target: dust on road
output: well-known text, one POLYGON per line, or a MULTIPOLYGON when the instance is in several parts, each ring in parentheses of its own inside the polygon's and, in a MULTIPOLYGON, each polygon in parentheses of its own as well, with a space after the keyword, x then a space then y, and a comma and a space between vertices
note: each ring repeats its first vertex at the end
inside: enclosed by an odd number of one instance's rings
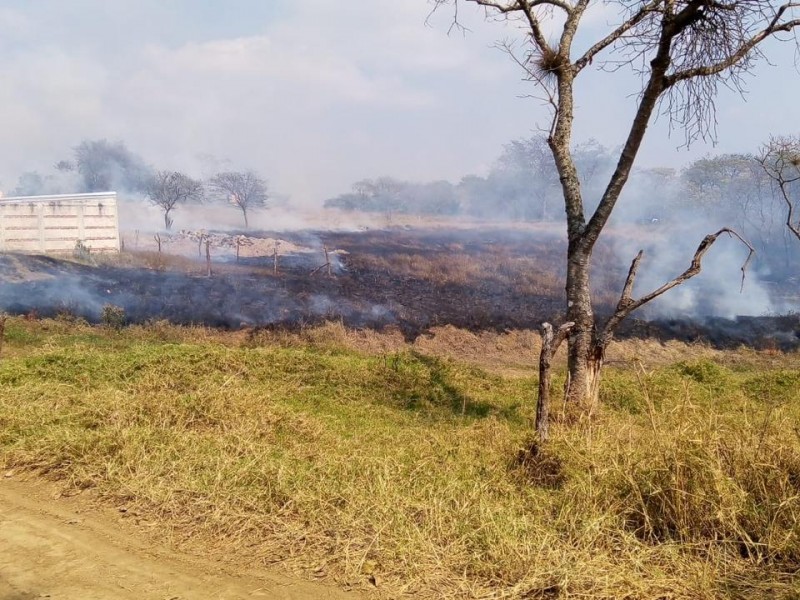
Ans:
POLYGON ((235 576, 223 574, 212 562, 173 554, 168 549, 154 545, 126 527, 110 513, 102 510, 81 498, 58 498, 52 487, 37 481, 24 481, 0 475, 0 600, 26 600, 40 598, 60 600, 252 600, 263 598, 282 600, 357 600, 355 594, 308 582, 294 580, 275 573, 260 573, 256 576, 235 576))

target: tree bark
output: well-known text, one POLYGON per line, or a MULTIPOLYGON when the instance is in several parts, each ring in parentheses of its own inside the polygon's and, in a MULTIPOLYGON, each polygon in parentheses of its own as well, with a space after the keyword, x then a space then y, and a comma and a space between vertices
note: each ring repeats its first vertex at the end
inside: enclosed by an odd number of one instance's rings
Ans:
POLYGON ((552 359, 574 323, 570 322, 563 324, 555 334, 552 327, 549 323, 542 323, 542 345, 540 353, 538 394, 536 410, 535 428, 540 441, 545 442, 549 436, 549 417, 551 382, 551 367, 552 359))
POLYGON ((565 392, 567 402, 582 408, 590 406, 597 398, 592 391, 598 389, 601 363, 593 359, 593 339, 595 319, 591 302, 590 287, 590 271, 591 249, 578 241, 569 244, 566 293, 567 299, 567 320, 575 324, 569 339, 568 348, 568 369, 569 375, 567 388, 565 392))

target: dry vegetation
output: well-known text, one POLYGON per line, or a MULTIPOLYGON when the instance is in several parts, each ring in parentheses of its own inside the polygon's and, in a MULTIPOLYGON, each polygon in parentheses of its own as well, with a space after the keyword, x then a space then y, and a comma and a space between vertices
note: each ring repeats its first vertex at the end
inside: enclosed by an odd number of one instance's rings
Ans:
POLYGON ((359 260, 359 265, 367 266, 372 269, 390 272, 401 277, 416 278, 439 285, 454 285, 469 286, 479 284, 497 286, 506 286, 524 294, 560 297, 563 293, 563 284, 557 275, 550 271, 544 270, 540 260, 534 258, 518 257, 510 257, 505 252, 497 250, 474 256, 464 253, 462 249, 451 244, 440 254, 432 255, 419 252, 395 252, 385 256, 372 255, 359 260))
POLYGON ((118 330, 74 322, 8 319, 0 379, 0 461, 8 468, 35 470, 70 487, 94 488, 110 503, 124 504, 134 517, 168 532, 173 543, 183 549, 214 552, 245 568, 276 562, 288 570, 366 590, 376 597, 553 598, 795 598, 800 592, 795 573, 800 565, 800 460, 797 356, 745 351, 724 353, 703 347, 635 341, 617 345, 603 392, 604 410, 592 421, 554 424, 551 444, 542 450, 530 444, 537 335, 527 332, 473 334, 449 327, 438 329, 408 345, 399 334, 349 330, 336 323, 292 333, 277 331, 222 332, 157 323, 118 330))

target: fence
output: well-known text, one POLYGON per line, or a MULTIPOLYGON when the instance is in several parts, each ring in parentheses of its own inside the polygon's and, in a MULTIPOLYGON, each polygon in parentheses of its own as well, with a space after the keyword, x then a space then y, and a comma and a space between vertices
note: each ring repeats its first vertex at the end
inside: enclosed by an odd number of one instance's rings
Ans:
POLYGON ((78 242, 95 252, 120 252, 118 205, 115 191, 101 193, 0 198, 0 251, 11 251, 27 253, 68 253, 75 249, 78 242))

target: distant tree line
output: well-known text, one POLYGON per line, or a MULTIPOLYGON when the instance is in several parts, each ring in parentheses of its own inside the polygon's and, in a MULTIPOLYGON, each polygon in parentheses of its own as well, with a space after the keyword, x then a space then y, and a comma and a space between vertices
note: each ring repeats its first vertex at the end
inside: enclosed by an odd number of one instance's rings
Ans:
POLYGON ((83 141, 72 149, 72 156, 58 161, 51 172, 43 175, 36 171, 25 172, 19 178, 17 185, 11 192, 11 196, 29 196, 66 193, 86 193, 108 191, 121 191, 145 198, 163 211, 165 228, 170 229, 173 223, 172 212, 182 204, 196 204, 209 201, 226 204, 241 212, 245 227, 249 225, 248 217, 254 209, 266 208, 269 196, 267 181, 252 170, 220 172, 204 181, 175 170, 155 169, 120 141, 114 142, 102 139, 83 141))
MULTIPOLYGON (((758 250, 759 263, 774 274, 788 271, 800 257, 798 245, 791 242, 792 233, 800 228, 800 159, 800 145, 796 138, 782 138, 764 146, 760 153, 709 155, 693 161, 681 169, 659 167, 634 169, 614 216, 614 223, 632 223, 654 227, 691 222, 734 227, 748 238, 758 250), (787 228, 787 206, 796 206, 789 219, 795 229, 787 228), (764 157, 772 157, 772 171, 766 170, 764 157), (783 180, 774 175, 781 166, 783 180)), ((325 200, 325 206, 347 210, 391 214, 428 215, 460 215, 478 218, 538 221, 564 221, 564 211, 558 175, 545 136, 535 136, 514 140, 505 145, 486 176, 468 175, 455 184, 445 181, 413 183, 386 176, 355 182, 350 192, 325 200)), ((593 210, 602 193, 602 183, 608 179, 614 167, 614 151, 594 140, 575 146, 573 153, 580 177, 587 210, 593 210)))
MULTIPOLYGON (((412 183, 387 176, 361 180, 353 184, 352 191, 326 200, 324 206, 356 211, 428 215, 457 214, 485 218, 508 218, 517 220, 548 221, 563 219, 558 175, 545 137, 537 135, 507 143, 486 176, 466 175, 456 184, 439 180, 427 183, 412 183)), ((627 195, 635 199, 622 218, 642 222, 668 219, 673 208, 694 210, 711 214, 729 213, 737 223, 758 223, 760 228, 780 216, 775 213, 770 180, 754 154, 723 154, 695 160, 682 169, 658 167, 637 169, 633 176, 635 184, 627 195)), ((614 151, 594 140, 576 146, 573 151, 587 198, 598 195, 600 182, 607 178, 614 166, 614 151)))
MULTIPOLYGON (((559 206, 555 201, 559 198, 558 177, 544 137, 534 136, 529 138, 514 140, 505 145, 501 154, 494 163, 487 176, 467 175, 456 184, 440 180, 427 183, 410 183, 387 176, 359 181, 353 184, 352 191, 325 201, 325 206, 344 209, 370 212, 429 215, 468 215, 480 218, 502 217, 518 220, 553 220, 560 217, 559 206)), ((591 186, 598 176, 613 166, 611 154, 607 148, 592 140, 577 147, 576 152, 585 176, 585 185, 591 186)))

